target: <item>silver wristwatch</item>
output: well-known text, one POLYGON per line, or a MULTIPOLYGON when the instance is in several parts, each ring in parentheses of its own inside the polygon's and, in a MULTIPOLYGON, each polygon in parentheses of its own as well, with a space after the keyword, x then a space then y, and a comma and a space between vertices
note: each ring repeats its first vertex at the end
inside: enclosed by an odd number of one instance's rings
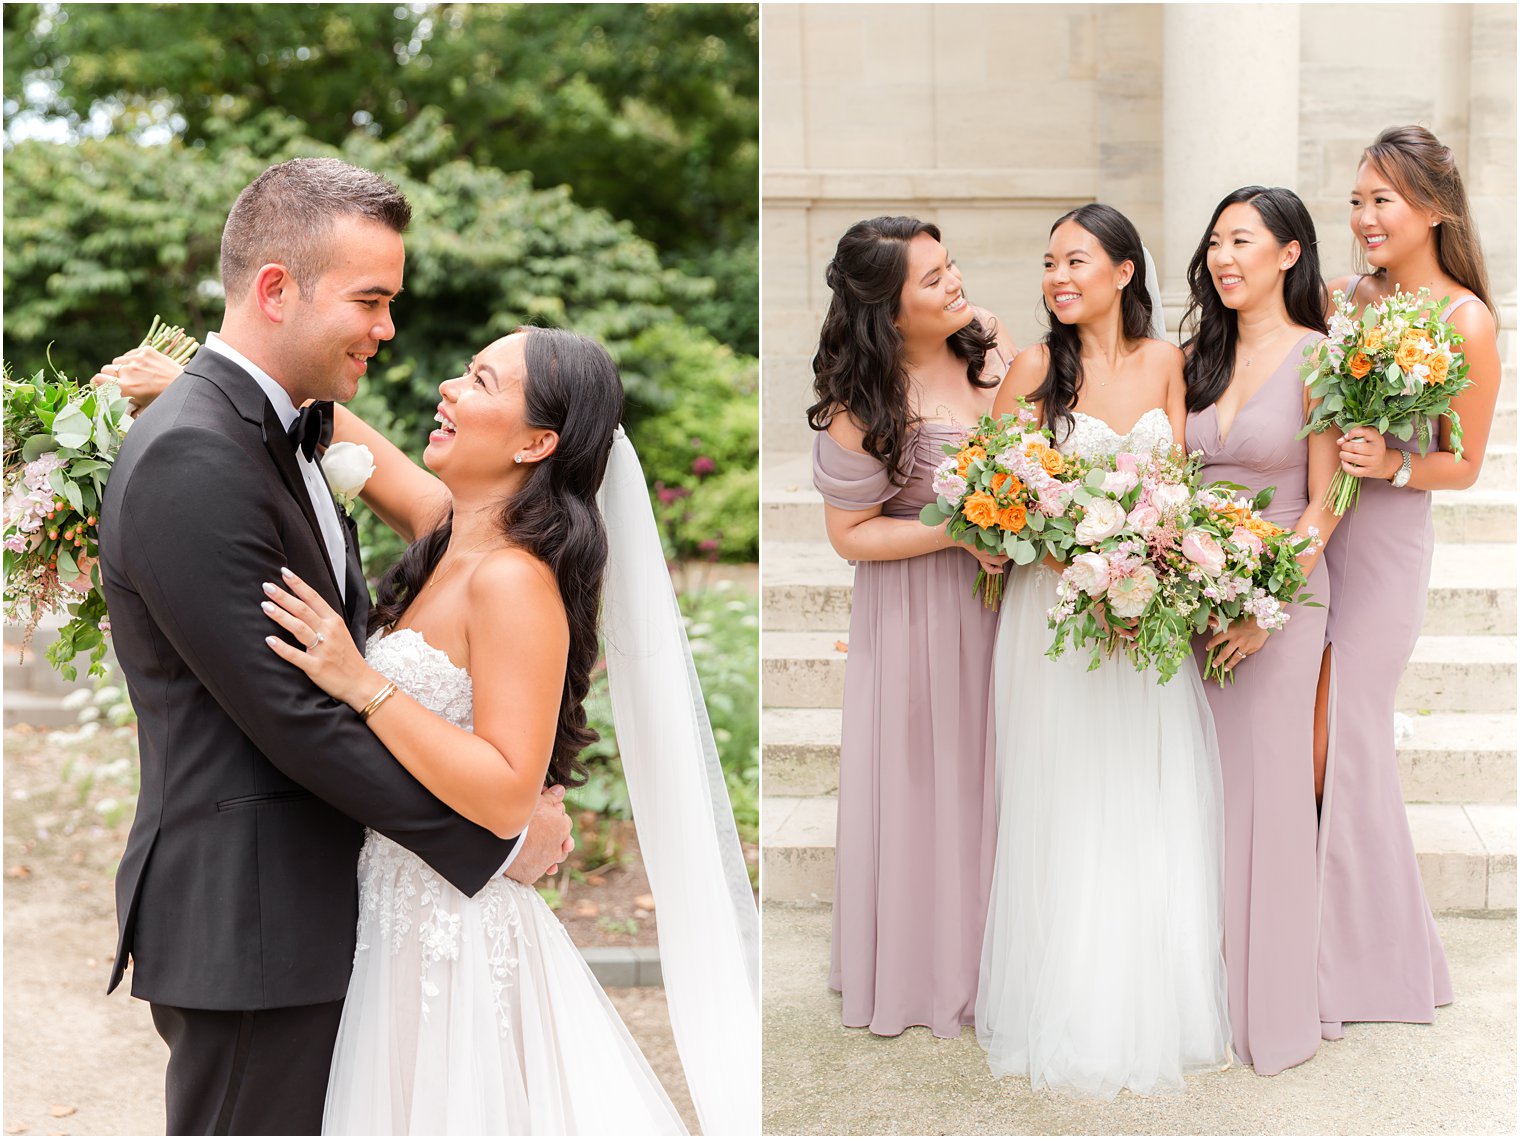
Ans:
POLYGON ((1402 455, 1401 463, 1399 469, 1389 481, 1394 488, 1401 488, 1407 485, 1410 480, 1412 468, 1412 453, 1406 450, 1402 455))

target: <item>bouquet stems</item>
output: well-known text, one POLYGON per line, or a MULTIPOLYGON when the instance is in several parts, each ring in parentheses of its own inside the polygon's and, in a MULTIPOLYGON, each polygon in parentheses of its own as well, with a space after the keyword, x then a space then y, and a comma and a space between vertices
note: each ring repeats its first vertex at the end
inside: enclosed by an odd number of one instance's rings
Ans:
POLYGON ((1350 509, 1355 508, 1359 498, 1361 479, 1351 475, 1342 470, 1336 472, 1329 485, 1323 503, 1326 508, 1331 510, 1338 517, 1343 516, 1350 509))
POLYGON ((982 598, 985 607, 993 609, 999 608, 1003 594, 1005 573, 993 574, 987 573, 985 569, 979 569, 973 588, 973 593, 982 598))

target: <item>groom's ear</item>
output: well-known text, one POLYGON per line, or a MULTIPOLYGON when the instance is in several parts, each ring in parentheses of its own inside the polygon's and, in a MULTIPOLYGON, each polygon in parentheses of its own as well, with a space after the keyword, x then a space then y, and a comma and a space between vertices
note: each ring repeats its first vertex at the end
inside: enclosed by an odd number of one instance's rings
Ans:
POLYGON ((277 263, 263 265, 257 272, 252 283, 253 300, 264 317, 272 323, 282 323, 290 305, 300 297, 300 291, 293 277, 284 265, 277 263))

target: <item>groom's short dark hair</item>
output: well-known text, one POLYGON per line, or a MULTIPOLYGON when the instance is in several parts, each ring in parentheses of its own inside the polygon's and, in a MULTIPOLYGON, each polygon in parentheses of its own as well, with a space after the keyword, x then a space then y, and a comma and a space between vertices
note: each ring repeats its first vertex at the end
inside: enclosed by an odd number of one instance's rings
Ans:
POLYGON ((269 167, 242 191, 227 218, 221 244, 221 278, 228 303, 240 298, 261 266, 275 262, 284 265, 307 296, 332 259, 329 238, 336 218, 353 215, 380 223, 402 234, 411 220, 411 207, 397 186, 378 175, 333 158, 297 158, 269 167))

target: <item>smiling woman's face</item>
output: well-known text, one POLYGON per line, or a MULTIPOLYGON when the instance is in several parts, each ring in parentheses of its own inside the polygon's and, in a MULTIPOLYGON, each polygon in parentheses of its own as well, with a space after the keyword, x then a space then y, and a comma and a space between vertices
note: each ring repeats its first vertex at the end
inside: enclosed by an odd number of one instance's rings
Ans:
POLYGON ((1119 301, 1119 292, 1133 275, 1134 267, 1128 260, 1116 265, 1097 238, 1074 220, 1069 220, 1054 228, 1045 257, 1042 289, 1046 305, 1058 320, 1066 324, 1078 324, 1097 319, 1110 311, 1119 301))
POLYGON ((473 358, 462 376, 440 383, 439 428, 431 433, 422 461, 452 488, 501 484, 513 476, 515 456, 528 448, 544 431, 527 425, 524 386, 526 381, 525 342, 529 333, 514 333, 490 344, 473 358))
POLYGON ((909 242, 906 274, 900 296, 897 325, 904 337, 916 340, 946 339, 971 322, 974 314, 963 292, 960 272, 942 244, 927 233, 920 233, 909 242))

